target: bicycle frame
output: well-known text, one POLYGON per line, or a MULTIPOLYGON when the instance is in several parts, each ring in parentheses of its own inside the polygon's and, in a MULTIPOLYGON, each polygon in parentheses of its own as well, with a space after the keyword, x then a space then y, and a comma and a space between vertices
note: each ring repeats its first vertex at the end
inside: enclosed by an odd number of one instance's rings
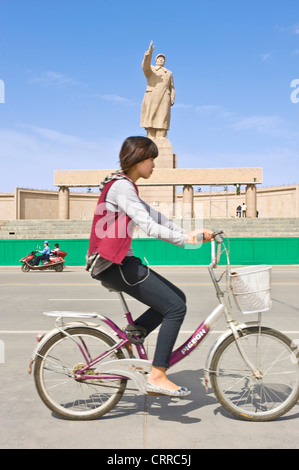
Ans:
MULTIPOLYGON (((134 358, 119 360, 119 359, 106 362, 104 361, 110 355, 123 348, 129 342, 124 331, 119 328, 113 321, 106 317, 98 314, 73 314, 61 312, 49 312, 44 315, 57 317, 56 324, 57 329, 49 333, 53 335, 59 330, 65 335, 70 337, 77 345, 81 352, 83 357, 86 362, 86 366, 77 371, 75 379, 82 381, 84 380, 109 379, 132 379, 140 390, 143 391, 145 381, 136 375, 136 371, 150 372, 152 362, 148 357, 147 353, 143 345, 136 345, 139 359, 134 358), (89 357, 89 353, 84 342, 80 337, 79 341, 72 336, 67 331, 75 326, 71 324, 59 326, 58 324, 60 320, 67 317, 78 318, 96 318, 102 321, 106 324, 120 337, 120 341, 114 345, 104 353, 91 361, 89 357), (89 375, 87 371, 102 360, 101 364, 101 374, 95 375, 89 375)), ((170 360, 170 368, 182 360, 198 347, 207 336, 211 330, 212 325, 216 322, 223 313, 225 308, 221 303, 213 311, 198 327, 188 340, 183 343, 179 348, 172 352, 170 360)), ((119 292, 119 297, 125 313, 125 316, 129 324, 133 323, 132 315, 128 309, 123 293, 119 292)), ((35 356, 41 348, 43 343, 49 340, 49 334, 43 338, 42 344, 38 345, 35 356)))

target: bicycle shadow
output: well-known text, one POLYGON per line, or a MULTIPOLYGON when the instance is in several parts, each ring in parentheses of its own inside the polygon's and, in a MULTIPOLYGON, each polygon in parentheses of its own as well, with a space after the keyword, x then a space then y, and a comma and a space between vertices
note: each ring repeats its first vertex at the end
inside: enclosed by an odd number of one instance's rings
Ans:
POLYGON ((113 419, 123 417, 127 417, 133 414, 140 413, 147 413, 152 416, 156 416, 161 420, 179 422, 183 424, 191 424, 201 422, 200 418, 193 416, 188 416, 193 412, 209 405, 218 403, 211 389, 206 393, 204 383, 203 385, 204 371, 203 370, 187 370, 169 374, 168 377, 176 383, 181 384, 187 383, 193 394, 184 399, 162 396, 155 396, 132 394, 126 392, 117 406, 101 419, 113 419))

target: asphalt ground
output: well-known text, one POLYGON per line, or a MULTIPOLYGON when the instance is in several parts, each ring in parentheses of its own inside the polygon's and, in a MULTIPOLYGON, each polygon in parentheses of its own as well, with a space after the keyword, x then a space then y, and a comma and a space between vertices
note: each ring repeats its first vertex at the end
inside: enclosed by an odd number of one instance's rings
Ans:
MULTIPOLYGON (((178 401, 165 397, 145 396, 138 392, 127 391, 115 409, 97 421, 75 422, 61 419, 52 414, 39 399, 31 376, 27 373, 29 360, 36 343, 36 334, 53 329, 54 321, 42 315, 43 311, 64 310, 87 312, 97 312, 108 316, 120 326, 124 326, 124 320, 117 295, 106 290, 82 268, 69 267, 62 273, 50 272, 35 272, 23 273, 19 267, 2 267, 0 271, 1 312, 0 317, 0 366, 1 376, 0 399, 0 449, 109 449, 112 456, 117 455, 112 450, 128 449, 134 455, 143 449, 173 449, 183 449, 186 454, 196 449, 295 449, 299 448, 298 435, 298 425, 299 411, 298 404, 286 415, 276 421, 261 423, 241 421, 228 414, 218 403, 211 389, 206 394, 203 382, 205 360, 211 346, 226 328, 222 318, 213 331, 199 348, 169 371, 169 376, 173 381, 192 389, 192 395, 186 399, 178 401)), ((155 267, 157 271, 179 286, 188 297, 188 313, 182 326, 177 345, 185 341, 217 304, 213 286, 206 267, 155 267)), ((263 314, 263 324, 284 331, 294 340, 299 339, 299 266, 288 266, 272 268, 272 310, 263 314)), ((134 317, 145 311, 144 305, 130 298, 128 302, 134 317)), ((153 332, 145 343, 151 358, 154 349, 157 333, 153 332)), ((256 319, 254 315, 245 316, 234 309, 239 322, 256 319)), ((218 275, 224 270, 220 266, 218 275)))

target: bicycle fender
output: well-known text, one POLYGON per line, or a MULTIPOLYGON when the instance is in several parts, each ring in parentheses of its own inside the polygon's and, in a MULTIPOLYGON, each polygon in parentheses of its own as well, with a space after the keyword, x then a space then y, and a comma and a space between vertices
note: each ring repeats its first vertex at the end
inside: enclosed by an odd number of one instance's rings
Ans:
POLYGON ((40 350, 46 342, 58 333, 59 333, 59 329, 57 328, 55 328, 42 335, 38 342, 33 351, 30 359, 30 363, 28 372, 30 375, 32 366, 38 355, 40 350))
MULTIPOLYGON (((233 334, 231 329, 229 329, 221 335, 212 346, 209 352, 207 357, 204 372, 205 372, 204 379, 207 386, 208 378, 209 376, 211 371, 210 369, 211 363, 213 359, 215 353, 218 348, 227 338, 233 334)), ((254 322, 243 323, 238 325, 236 328, 237 331, 245 329, 249 327, 254 327, 259 326, 259 323, 254 321, 254 322)))
MULTIPOLYGON (((57 327, 49 331, 43 335, 34 349, 31 356, 28 371, 29 374, 31 374, 32 366, 34 363, 44 345, 50 340, 57 334, 64 331, 66 332, 71 329, 78 327, 82 327, 82 322, 74 322, 76 323, 65 324, 58 328, 57 327)), ((95 324, 88 323, 84 322, 84 326, 95 330, 100 331, 108 337, 115 343, 117 342, 116 337, 111 332, 106 329, 95 324)), ((120 348, 127 359, 129 355, 127 351, 126 348, 120 348)))

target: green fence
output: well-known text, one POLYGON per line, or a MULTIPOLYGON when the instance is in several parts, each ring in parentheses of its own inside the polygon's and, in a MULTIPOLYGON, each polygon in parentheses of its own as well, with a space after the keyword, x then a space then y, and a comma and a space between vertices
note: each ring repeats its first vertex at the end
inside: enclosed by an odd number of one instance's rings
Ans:
MULTIPOLYGON (((277 265, 284 265, 299 264, 299 238, 232 238, 229 240, 230 248, 230 260, 232 265, 266 264, 277 265)), ((156 239, 134 239, 132 245, 135 255, 140 257, 141 259, 146 258, 150 265, 207 265, 210 261, 210 243, 205 244, 200 247, 195 247, 188 245, 182 248, 176 246, 156 239)), ((43 240, 23 240, 0 240, 0 266, 15 266, 20 265, 19 260, 28 254, 38 246, 43 249, 43 240)), ((50 247, 54 248, 54 243, 58 241, 61 249, 67 252, 66 263, 67 266, 84 266, 88 243, 88 239, 61 239, 59 240, 50 241, 50 247)))

